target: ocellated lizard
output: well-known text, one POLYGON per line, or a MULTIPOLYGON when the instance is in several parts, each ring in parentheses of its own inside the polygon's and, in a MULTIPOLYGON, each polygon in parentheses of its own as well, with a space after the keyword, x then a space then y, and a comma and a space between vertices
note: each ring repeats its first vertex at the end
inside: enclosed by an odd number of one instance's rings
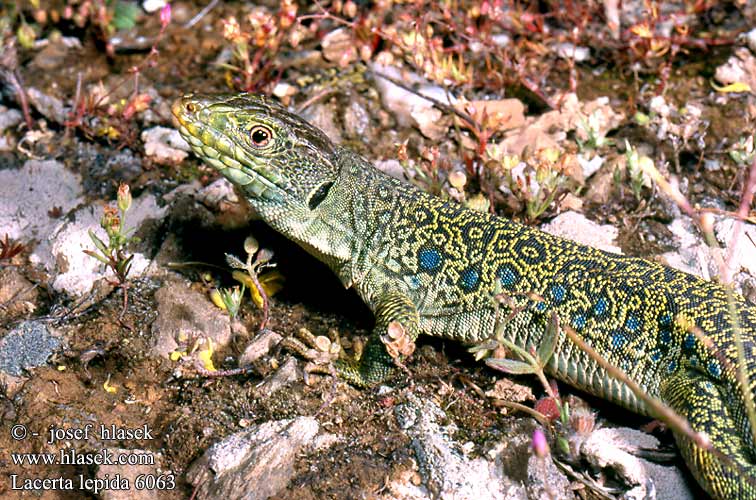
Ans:
MULTIPOLYGON (((199 157, 236 185, 266 222, 328 265, 347 287, 353 287, 376 315, 374 332, 359 363, 338 366, 340 374, 358 385, 374 385, 389 376, 398 354, 389 355, 384 344, 389 329, 399 324, 412 341, 421 333, 475 344, 491 338, 496 320, 493 296, 499 289, 512 294, 530 293, 544 298, 514 316, 504 329, 507 338, 521 347, 536 348, 544 334, 551 311, 583 337, 598 353, 620 368, 652 396, 659 398, 688 420, 695 430, 707 432, 716 448, 728 459, 725 463, 681 434, 675 436, 685 461, 701 485, 716 499, 756 499, 756 487, 742 475, 756 476, 755 447, 735 369, 737 358, 725 287, 646 260, 612 254, 555 237, 523 225, 447 202, 382 173, 355 153, 333 144, 323 133, 267 97, 245 94, 218 96, 187 95, 172 106, 182 134, 199 157), (707 348, 691 330, 695 325, 712 343, 707 348)), ((546 370, 556 378, 644 415, 650 411, 624 384, 610 377, 601 367, 561 333, 546 370)), ((735 294, 735 309, 742 332, 751 395, 756 385, 756 308, 735 294)))

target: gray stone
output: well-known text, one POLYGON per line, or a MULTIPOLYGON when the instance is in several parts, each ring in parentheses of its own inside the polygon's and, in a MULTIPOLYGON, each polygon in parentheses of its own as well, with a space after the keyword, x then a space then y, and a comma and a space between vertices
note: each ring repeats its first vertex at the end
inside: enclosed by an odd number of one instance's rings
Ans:
POLYGON ((231 329, 228 315, 213 305, 205 295, 188 287, 186 283, 179 281, 169 281, 157 291, 155 297, 157 302, 158 316, 152 327, 152 355, 157 356, 167 357, 181 345, 185 346, 194 339, 204 338, 211 339, 216 346, 226 346, 231 340, 231 329))
POLYGON ((574 500, 575 496, 570 488, 570 482, 564 474, 558 470, 550 456, 541 457, 531 454, 528 460, 527 473, 528 480, 526 485, 529 499, 536 499, 565 500, 574 500))
POLYGON ((353 98, 343 112, 343 120, 345 129, 347 133, 355 137, 364 137, 370 133, 370 115, 363 104, 356 99, 353 98))
POLYGON ((678 468, 658 465, 638 457, 632 453, 640 448, 649 449, 657 449, 660 445, 656 438, 648 434, 629 428, 601 428, 591 433, 580 448, 581 455, 594 466, 600 469, 612 469, 630 488, 623 496, 623 498, 640 500, 657 499, 693 500, 695 497, 687 485, 682 472, 678 468))
POLYGON ((284 489, 294 475, 294 463, 302 449, 312 444, 319 430, 318 422, 313 417, 299 417, 294 419, 267 422, 236 433, 211 446, 187 471, 187 481, 196 488, 196 496, 197 500, 222 498, 231 499, 262 500, 274 495, 284 489))
POLYGON ((418 75, 410 72, 402 71, 396 67, 372 63, 370 66, 375 76, 374 80, 384 106, 393 113, 400 125, 405 126, 416 126, 422 134, 431 139, 439 139, 446 131, 451 121, 442 119, 443 113, 429 100, 422 97, 427 96, 448 105, 453 105, 458 101, 447 90, 437 85, 433 85, 418 75), (405 83, 409 86, 417 86, 417 92, 411 92, 395 84, 380 75, 385 75, 397 81, 405 83))
POLYGON ((280 343, 283 338, 282 336, 272 330, 266 329, 260 333, 249 343, 248 343, 239 359, 239 367, 248 366, 269 353, 271 349, 280 343))
POLYGON ((23 115, 19 110, 5 107, 0 105, 0 135, 8 129, 15 127, 23 121, 23 115))
POLYGON ((19 315, 32 313, 36 309, 39 292, 37 287, 31 282, 20 272, 18 268, 9 266, 4 268, 0 267, 0 325, 9 318, 19 315))
POLYGON ((20 324, 0 339, 0 371, 13 376, 20 376, 25 375, 25 370, 45 365, 47 360, 61 345, 61 340, 55 336, 47 324, 40 321, 28 321, 20 324))
POLYGON ((49 216, 48 212, 55 207, 59 207, 64 215, 81 203, 83 191, 80 176, 66 169, 61 162, 50 160, 43 161, 29 160, 19 169, 8 169, 0 170, 0 232, 0 236, 7 234, 11 238, 26 241, 33 239, 43 240, 62 222, 49 216))
POLYGON ((256 387, 256 392, 262 397, 268 397, 281 389, 302 378, 302 375, 298 369, 296 358, 289 356, 283 364, 256 387))
POLYGON ((44 116, 51 121, 60 124, 65 123, 71 108, 64 105, 63 101, 57 97, 53 96, 33 87, 28 87, 27 93, 30 103, 44 116))
POLYGON ((717 238, 723 248, 726 248, 726 253, 730 258, 728 271, 733 275, 742 269, 752 276, 756 277, 756 237, 756 225, 743 222, 739 223, 731 218, 718 218, 714 225, 714 230, 717 238), (734 247, 731 246, 734 238, 737 233, 734 247), (741 228, 736 231, 738 224, 741 228))
POLYGON ((190 148, 188 144, 180 135, 177 129, 158 126, 142 131, 141 138, 144 143, 146 156, 154 157, 159 162, 170 164, 181 163, 188 155, 190 148))
POLYGON ((375 167, 388 175, 396 178, 402 180, 406 180, 406 173, 405 169, 398 160, 392 159, 386 160, 381 160, 374 162, 375 167))
MULTIPOLYGON (((450 436, 457 429, 452 425, 443 426, 439 423, 448 419, 437 404, 429 400, 422 401, 413 394, 409 394, 406 403, 396 406, 395 413, 398 425, 410 438, 423 482, 422 493, 427 497, 446 499, 471 498, 500 499, 524 499, 528 498, 524 488, 505 476, 503 469, 494 461, 489 461, 483 458, 469 459, 464 453, 461 446, 453 441, 450 436)), ((421 493, 411 488, 409 484, 388 484, 387 489, 399 498, 419 498, 421 493)))
POLYGON ((336 123, 336 113, 332 104, 328 103, 319 103, 313 105, 302 111, 301 115, 310 123, 323 131, 330 140, 336 144, 341 144, 343 140, 340 130, 336 123))

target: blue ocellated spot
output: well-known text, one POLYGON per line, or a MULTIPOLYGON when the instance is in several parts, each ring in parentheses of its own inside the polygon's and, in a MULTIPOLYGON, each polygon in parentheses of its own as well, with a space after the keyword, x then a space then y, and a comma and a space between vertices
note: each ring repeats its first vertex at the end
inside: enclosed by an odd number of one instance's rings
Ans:
POLYGON ((709 374, 715 378, 719 378, 721 374, 721 368, 718 362, 717 362, 713 360, 711 361, 710 361, 707 367, 709 374))
POLYGON ((667 373, 671 374, 672 373, 677 369, 677 361, 673 360, 671 361, 670 361, 667 367, 667 373))
POLYGON ((499 268, 498 276, 503 287, 510 287, 516 284, 518 280, 518 275, 516 271, 509 265, 504 265, 499 268))
POLYGON ((566 295, 566 291, 565 287, 560 284, 554 284, 551 288, 551 295, 553 300, 555 304, 559 304, 564 301, 566 295))
POLYGON ((691 367, 696 367, 699 365, 699 361, 697 357, 698 356, 693 356, 688 359, 688 362, 691 367))
POLYGON ((629 331, 634 333, 635 332, 640 328, 641 324, 641 323, 638 317, 634 315, 629 315, 626 321, 625 326, 629 331))
POLYGON ((606 298, 605 297, 601 297, 596 303, 594 307, 594 313, 596 316, 600 316, 606 313, 608 308, 608 302, 606 298))
POLYGON ((627 340, 627 337, 621 332, 615 332, 612 336, 612 347, 615 348, 620 348, 624 345, 627 340))
POLYGON ((463 271, 460 275, 460 285, 464 290, 469 291, 473 289, 477 284, 479 279, 479 275, 478 271, 473 268, 468 268, 463 271))
POLYGON ((692 349, 695 345, 695 335, 691 333, 690 333, 685 337, 684 341, 683 346, 686 349, 692 349))
POLYGON ((660 349, 656 348, 650 352, 650 359, 655 362, 657 362, 661 359, 662 353, 660 349))
POLYGON ((672 317, 670 313, 661 313, 658 320, 660 326, 665 327, 670 326, 672 323, 672 317))
POLYGON ((441 254, 437 250, 433 249, 421 249, 418 254, 420 269, 428 271, 433 271, 437 269, 440 265, 441 261, 441 254))
POLYGON ((671 331, 667 329, 664 329, 659 332, 659 342, 666 345, 670 343, 671 339, 671 331))
POLYGON ((547 310, 547 306, 546 302, 542 301, 538 301, 537 300, 534 307, 537 312, 544 312, 547 310))
POLYGON ((586 319, 585 315, 581 314, 576 316, 572 319, 572 327, 576 330, 580 331, 581 330, 585 327, 586 323, 586 319))

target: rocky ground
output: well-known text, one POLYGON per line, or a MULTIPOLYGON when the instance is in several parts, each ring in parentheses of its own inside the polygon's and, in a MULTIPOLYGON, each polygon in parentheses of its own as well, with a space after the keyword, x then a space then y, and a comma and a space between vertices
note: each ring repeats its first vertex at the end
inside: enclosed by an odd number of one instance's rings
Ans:
POLYGON ((308 6, 285 0, 260 4, 70 1, 30 2, 25 11, 9 5, 0 9, 0 338, 0 495, 4 498, 496 498, 702 498, 664 427, 561 385, 557 391, 572 407, 570 423, 562 426, 536 376, 508 376, 478 363, 464 345, 422 338, 406 372, 376 389, 359 389, 327 376, 303 376, 305 361, 283 348, 280 340, 309 331, 328 349, 336 339, 351 354, 371 329, 371 312, 324 267, 255 219, 227 182, 195 159, 172 125, 170 103, 185 92, 268 92, 324 130, 332 140, 359 151, 381 169, 443 197, 607 250, 650 258, 703 277, 729 281, 748 299, 756 303, 756 227, 752 201, 741 199, 753 163, 756 108, 756 10, 746 2, 662 2, 653 11, 643 2, 602 2, 568 11, 547 1, 519 7, 505 2, 334 2, 308 6), (266 321, 261 307, 246 294, 235 317, 219 307, 218 292, 239 285, 224 255, 244 256, 250 233, 275 265, 259 275, 271 297, 266 321))

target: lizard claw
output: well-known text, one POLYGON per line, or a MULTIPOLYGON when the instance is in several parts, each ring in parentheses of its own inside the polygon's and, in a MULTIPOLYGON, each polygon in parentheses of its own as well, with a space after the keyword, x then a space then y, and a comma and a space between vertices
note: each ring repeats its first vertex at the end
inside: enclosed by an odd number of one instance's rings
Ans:
POLYGON ((395 362, 399 362, 413 354, 415 349, 415 343, 407 332, 404 326, 399 321, 391 321, 388 325, 386 335, 381 335, 380 340, 385 346, 388 354, 395 362))
POLYGON ((308 361, 304 367, 304 377, 306 385, 311 385, 311 380, 309 375, 313 373, 322 374, 328 374, 336 377, 337 373, 333 363, 339 358, 342 348, 338 339, 333 340, 325 336, 316 336, 306 329, 302 327, 297 333, 297 337, 288 337, 282 340, 282 346, 296 353, 308 361))

